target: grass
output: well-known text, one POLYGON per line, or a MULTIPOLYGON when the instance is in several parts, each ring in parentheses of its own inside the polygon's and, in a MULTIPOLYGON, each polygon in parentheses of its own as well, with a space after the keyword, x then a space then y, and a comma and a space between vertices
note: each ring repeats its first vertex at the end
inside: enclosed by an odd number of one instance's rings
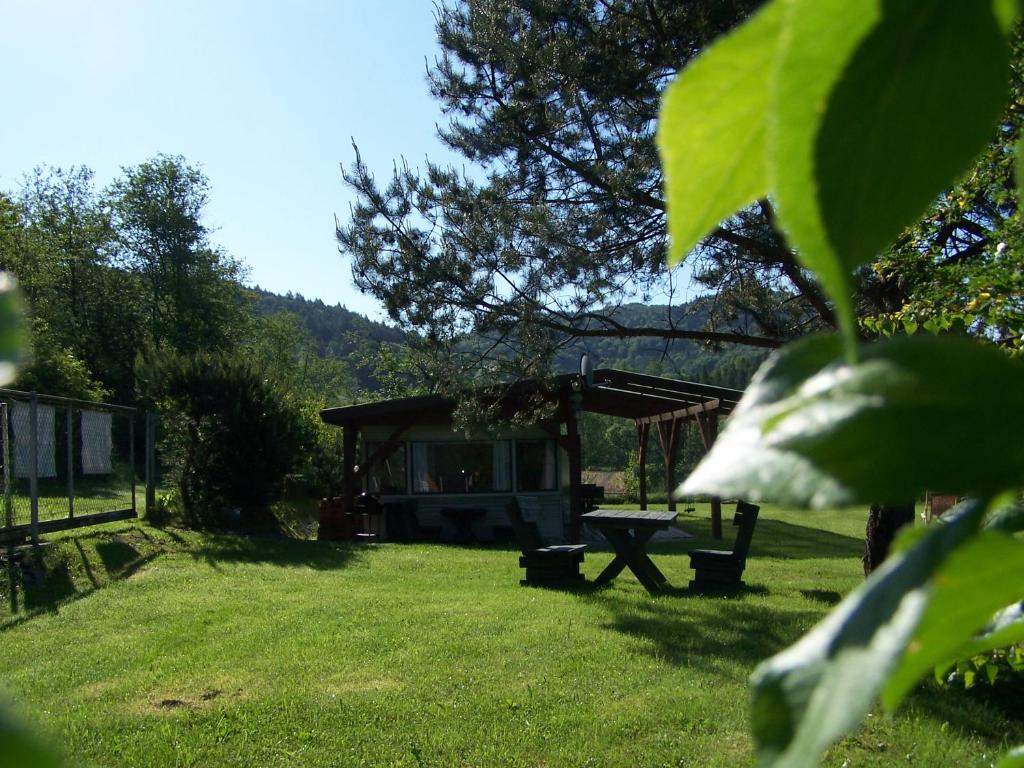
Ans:
MULTIPOLYGON (((74 481, 74 513, 79 516, 132 508, 132 492, 131 479, 124 471, 114 475, 95 477, 76 477, 74 481)), ((38 486, 39 521, 61 520, 68 517, 69 507, 68 485, 66 479, 40 478, 38 486)), ((11 504, 10 510, 13 524, 18 525, 28 524, 31 520, 31 503, 28 479, 16 478, 12 480, 10 500, 11 504)), ((137 479, 135 490, 139 508, 143 507, 145 490, 144 482, 137 479)), ((4 524, 6 511, 0 498, 0 525, 4 524)))
MULTIPOLYGON (((752 589, 734 597, 693 597, 684 590, 652 599, 631 576, 622 576, 607 589, 571 592, 520 587, 516 553, 511 550, 414 545, 354 546, 282 539, 250 539, 159 530, 140 524, 114 524, 58 537, 46 556, 51 577, 22 595, 23 612, 0 616, 3 684, 25 716, 65 750, 69 765, 207 766, 258 765, 739 766, 753 762, 746 708, 748 675, 756 663, 794 641, 860 580, 863 514, 799 513, 765 507, 758 523, 746 578, 752 589)), ((877 715, 827 755, 829 766, 950 765, 987 766, 1007 743, 1024 741, 1020 712, 996 698, 926 686, 895 719, 877 715)), ((684 550, 707 540, 655 544, 652 554, 673 585, 685 586, 690 576, 684 550)), ((698 534, 708 530, 706 507, 682 517, 682 527, 698 534)), ((612 556, 602 551, 589 553, 583 569, 592 580, 612 556)))

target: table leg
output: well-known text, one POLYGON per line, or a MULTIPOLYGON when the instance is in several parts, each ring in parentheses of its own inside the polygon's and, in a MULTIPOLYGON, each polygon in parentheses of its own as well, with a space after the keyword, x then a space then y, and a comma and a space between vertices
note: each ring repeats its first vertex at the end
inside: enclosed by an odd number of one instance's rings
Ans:
POLYGON ((632 533, 625 529, 617 528, 602 529, 603 534, 615 550, 616 556, 595 580, 596 585, 609 582, 627 567, 631 570, 644 587, 652 594, 659 592, 662 586, 667 580, 646 554, 643 547, 653 535, 653 531, 647 531, 632 533))

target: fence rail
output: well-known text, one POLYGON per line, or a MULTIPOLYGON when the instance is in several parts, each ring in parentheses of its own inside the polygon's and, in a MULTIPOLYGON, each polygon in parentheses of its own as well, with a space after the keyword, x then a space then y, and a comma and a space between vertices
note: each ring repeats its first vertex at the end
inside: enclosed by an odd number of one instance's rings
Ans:
POLYGON ((0 389, 0 463, 2 467, 3 504, 0 541, 9 542, 31 538, 34 544, 43 533, 138 516, 137 490, 144 488, 146 509, 152 504, 154 473, 153 445, 154 415, 126 406, 0 389))

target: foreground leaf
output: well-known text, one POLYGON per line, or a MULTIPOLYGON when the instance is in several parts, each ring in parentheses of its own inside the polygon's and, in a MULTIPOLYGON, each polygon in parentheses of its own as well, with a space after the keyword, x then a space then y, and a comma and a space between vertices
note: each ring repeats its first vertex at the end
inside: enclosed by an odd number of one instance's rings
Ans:
MULTIPOLYGON (((984 531, 949 556, 936 573, 927 608, 905 654, 886 685, 882 698, 883 704, 890 710, 895 709, 911 689, 937 665, 952 659, 968 657, 978 652, 979 644, 973 635, 990 623, 995 612, 1024 597, 1024 543, 1004 534, 984 531)), ((1002 637, 1013 637, 1012 624, 1000 628, 1002 637)), ((998 647, 1015 641, 1011 639, 1004 642, 1001 636, 998 647)))
POLYGON ((59 762, 51 752, 40 744, 21 724, 12 719, 5 708, 0 708, 0 765, 13 766, 20 768, 55 768, 59 767, 59 762))
POLYGON ((15 379, 22 346, 21 307, 15 282, 9 274, 0 271, 0 386, 5 386, 15 379))
POLYGON ((1018 438, 1024 429, 1024 364, 985 344, 965 339, 918 335, 861 346, 861 360, 851 365, 841 358, 841 344, 835 336, 812 337, 793 344, 770 357, 755 376, 716 444, 678 491, 683 494, 708 494, 818 508, 882 502, 901 503, 927 490, 958 495, 988 495, 1024 483, 1024 443, 1018 438))
POLYGON ((946 524, 932 526, 912 549, 892 556, 822 622, 796 644, 760 665, 753 674, 752 724, 761 766, 768 768, 811 768, 828 746, 857 726, 882 688, 918 624, 926 605, 928 580, 950 553, 976 533, 985 510, 981 502, 970 502, 959 507, 946 524))
POLYGON ((912 3, 869 0, 823 3, 818 0, 791 0, 786 19, 768 150, 780 220, 805 265, 814 270, 834 300, 844 328, 852 333, 853 324, 848 282, 851 269, 873 258, 905 228, 919 218, 939 193, 953 183, 991 139, 1007 97, 1009 73, 1009 44, 1000 18, 990 2, 952 3, 947 0, 918 0, 912 3))
POLYGON ((778 40, 783 4, 776 0, 729 35, 715 43, 686 68, 667 90, 659 119, 657 141, 664 171, 671 244, 670 263, 676 263, 721 221, 769 192, 764 149, 770 74, 778 40))
POLYGON ((1003 756, 997 764, 995 768, 1024 768, 1024 746, 1018 746, 1003 756))

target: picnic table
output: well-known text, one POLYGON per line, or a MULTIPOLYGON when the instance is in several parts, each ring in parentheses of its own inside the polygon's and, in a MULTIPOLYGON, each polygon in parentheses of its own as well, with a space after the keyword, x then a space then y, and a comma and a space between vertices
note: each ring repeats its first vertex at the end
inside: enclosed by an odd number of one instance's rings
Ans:
POLYGON ((667 529, 677 517, 677 512, 659 512, 604 509, 600 508, 582 515, 583 522, 599 531, 615 550, 615 557, 596 579, 595 584, 608 583, 628 567, 650 594, 657 594, 667 586, 667 579, 646 554, 646 544, 658 530, 667 529))

